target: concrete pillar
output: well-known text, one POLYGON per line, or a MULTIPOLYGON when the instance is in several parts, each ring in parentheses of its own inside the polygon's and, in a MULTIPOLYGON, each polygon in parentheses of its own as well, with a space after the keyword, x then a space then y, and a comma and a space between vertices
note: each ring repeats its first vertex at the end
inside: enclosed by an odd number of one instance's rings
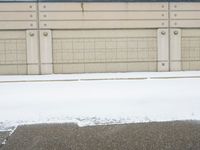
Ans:
POLYGON ((158 29, 157 34, 157 40, 158 54, 158 58, 157 56, 158 62, 158 71, 169 71, 169 36, 168 29, 158 29))
POLYGON ((40 56, 41 70, 41 74, 51 74, 53 73, 52 56, 52 37, 51 30, 40 30, 40 56))
POLYGON ((170 43, 171 41, 170 46, 170 70, 173 71, 181 71, 181 29, 171 29, 170 34, 170 43))
POLYGON ((28 69, 27 74, 31 75, 32 74, 39 74, 40 70, 39 63, 39 48, 38 44, 39 46, 38 37, 38 31, 36 30, 27 30, 26 32, 26 36, 27 52, 27 67, 28 69))

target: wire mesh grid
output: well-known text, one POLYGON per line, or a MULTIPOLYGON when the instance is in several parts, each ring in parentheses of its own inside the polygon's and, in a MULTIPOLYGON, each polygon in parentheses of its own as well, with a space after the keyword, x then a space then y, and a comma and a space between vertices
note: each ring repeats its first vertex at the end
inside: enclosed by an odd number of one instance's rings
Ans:
POLYGON ((53 39, 53 62, 56 63, 85 63, 106 62, 123 62, 152 61, 156 61, 157 53, 157 46, 156 37, 140 37, 134 38, 136 37, 132 38, 77 38, 71 39, 57 38, 53 39))
POLYGON ((199 70, 200 68, 200 37, 182 37, 181 44, 181 52, 182 68, 184 70, 199 70))
POLYGON ((27 59, 26 48, 26 40, 24 39, 0 39, 0 65, 1 69, 2 67, 4 68, 0 70, 11 70, 13 74, 18 74, 26 72, 27 59))
POLYGON ((116 70, 119 71, 128 71, 128 64, 133 64, 137 69, 135 70, 140 70, 145 71, 152 70, 152 68, 156 68, 157 58, 157 38, 155 37, 113 37, 104 37, 98 38, 100 37, 88 38, 53 38, 53 58, 54 68, 59 68, 59 73, 65 72, 77 66, 76 72, 88 72, 85 66, 89 64, 93 67, 89 72, 97 71, 104 72, 108 71, 108 72, 116 70), (100 66, 100 69, 95 68, 100 66), (135 66, 139 64, 141 66, 135 66))

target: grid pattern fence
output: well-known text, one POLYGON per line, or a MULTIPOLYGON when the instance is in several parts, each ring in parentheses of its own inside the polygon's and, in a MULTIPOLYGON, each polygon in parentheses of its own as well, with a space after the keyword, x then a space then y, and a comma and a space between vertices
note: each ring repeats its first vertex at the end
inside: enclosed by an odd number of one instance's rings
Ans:
POLYGON ((0 73, 3 74, 26 74, 27 69, 26 66, 27 59, 26 56, 26 40, 24 39, 0 39, 0 67, 3 69, 0 69, 2 71, 4 71, 0 73))
POLYGON ((182 51, 181 49, 182 54, 181 58, 182 62, 182 69, 185 70, 199 70, 200 68, 200 37, 182 37, 181 43, 182 51))
MULTIPOLYGON (((157 61, 157 37, 133 37, 117 38, 113 37, 105 38, 107 37, 101 38, 94 37, 96 38, 75 38, 71 39, 65 38, 53 38, 53 63, 56 65, 61 65, 61 72, 64 72, 64 65, 71 64, 79 64, 100 63, 108 64, 111 63, 126 63, 127 66, 129 65, 127 63, 149 63, 157 61)), ((84 68, 83 71, 87 72, 84 68)), ((147 71, 150 68, 146 68, 147 71)))

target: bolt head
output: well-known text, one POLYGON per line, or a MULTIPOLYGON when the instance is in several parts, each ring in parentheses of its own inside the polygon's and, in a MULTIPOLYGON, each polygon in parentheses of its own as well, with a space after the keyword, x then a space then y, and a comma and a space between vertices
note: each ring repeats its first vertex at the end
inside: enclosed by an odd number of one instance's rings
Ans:
POLYGON ((174 31, 174 35, 178 35, 178 31, 176 31, 178 30, 174 31))
POLYGON ((29 34, 31 37, 35 35, 34 34, 33 32, 29 32, 29 34))
POLYGON ((48 32, 44 32, 43 34, 44 36, 48 36, 48 32))
POLYGON ((165 31, 161 31, 161 34, 164 35, 167 33, 165 31))

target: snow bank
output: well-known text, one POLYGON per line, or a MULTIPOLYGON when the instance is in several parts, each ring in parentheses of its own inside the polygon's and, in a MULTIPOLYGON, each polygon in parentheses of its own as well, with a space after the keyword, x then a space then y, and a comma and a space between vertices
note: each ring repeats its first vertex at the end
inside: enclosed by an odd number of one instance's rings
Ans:
MULTIPOLYGON (((125 80, 117 80, 79 81, 69 82, 65 81, 59 82, 38 82, 0 83, 0 130, 8 129, 9 127, 21 124, 45 123, 74 122, 82 126, 87 125, 101 124, 122 123, 156 121, 187 120, 200 120, 200 78, 165 79, 151 79, 152 74, 155 77, 169 76, 169 73, 143 73, 148 79, 144 80, 126 80, 127 77, 142 77, 142 73, 125 73, 123 74, 107 74, 85 75, 88 78, 95 78, 93 77, 104 78, 110 76, 117 78, 121 77, 125 80)), ((22 79, 36 80, 43 80, 48 76, 1 76, 0 81, 10 80, 9 79, 14 81, 22 79)), ((73 75, 58 75, 57 77, 65 79, 70 79, 73 75)), ((183 72, 179 73, 171 73, 171 76, 185 76, 183 72)), ((55 80, 55 75, 49 75, 47 79, 55 80)), ((200 75, 200 72, 191 73, 189 74, 196 76, 200 75)), ((74 75, 78 79, 83 78, 84 75, 74 75)))

